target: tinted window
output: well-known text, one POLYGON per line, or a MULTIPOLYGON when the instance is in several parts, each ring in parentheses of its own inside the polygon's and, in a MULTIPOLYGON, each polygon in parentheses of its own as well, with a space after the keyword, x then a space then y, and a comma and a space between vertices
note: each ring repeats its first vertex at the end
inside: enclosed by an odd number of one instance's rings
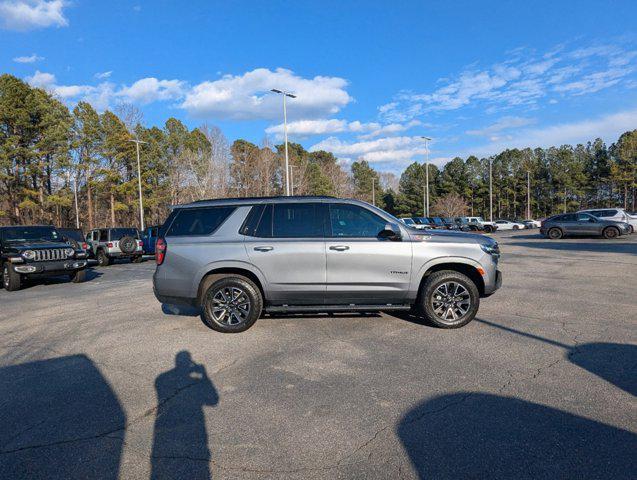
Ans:
POLYGON ((588 214, 584 213, 579 213, 581 214, 577 214, 577 221, 582 222, 588 222, 593 219, 594 221, 594 217, 588 214))
POLYGON ((245 220, 240 230, 240 233, 246 235, 255 236, 256 231, 262 214, 263 213, 264 205, 257 205, 252 207, 245 220))
POLYGON ((134 238, 138 238, 138 233, 137 229, 133 228, 114 228, 110 230, 110 240, 114 241, 119 240, 125 236, 130 236, 134 238))
POLYGON ((235 206, 227 206, 223 207, 184 208, 178 211, 166 235, 169 236, 193 236, 210 235, 223 223, 234 210, 235 206))
POLYGON ((355 205, 341 204, 334 204, 330 206, 330 219, 332 234, 333 237, 363 237, 367 238, 376 237, 384 228, 387 222, 383 219, 366 209, 355 205))
POLYGON ((61 229, 57 232, 65 238, 70 239, 76 240, 77 241, 82 242, 84 239, 83 233, 79 230, 69 229, 61 229))
POLYGON ((603 210, 601 216, 604 217, 612 217, 617 215, 619 211, 615 210, 603 210))
POLYGON ((273 205, 272 226, 272 236, 278 238, 323 237, 323 223, 318 211, 320 207, 315 204, 293 203, 287 204, 283 203, 273 205))
POLYGON ((107 242, 108 240, 108 231, 106 230, 100 230, 99 233, 99 241, 102 242, 107 242))
POLYGON ((566 214, 561 216, 560 221, 572 222, 577 220, 577 216, 574 214, 566 214))
POLYGON ((266 205, 262 211, 260 220, 254 236, 259 237, 265 237, 267 238, 272 237, 272 212, 273 208, 272 205, 266 205))

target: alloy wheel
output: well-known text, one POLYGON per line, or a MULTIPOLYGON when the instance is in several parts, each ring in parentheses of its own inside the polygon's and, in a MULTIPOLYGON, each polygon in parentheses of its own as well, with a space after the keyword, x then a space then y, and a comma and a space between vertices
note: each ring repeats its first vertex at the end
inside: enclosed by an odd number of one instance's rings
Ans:
POLYGON ((455 281, 448 281, 438 286, 433 293, 431 301, 432 309, 435 315, 441 320, 448 323, 453 323, 463 318, 467 313, 471 307, 471 298, 468 290, 461 284, 455 281))
POLYGON ((212 305, 210 310, 212 320, 219 325, 224 326, 236 326, 246 322, 249 316, 251 308, 251 303, 248 295, 244 290, 235 286, 230 286, 221 288, 215 292, 212 298, 212 305))

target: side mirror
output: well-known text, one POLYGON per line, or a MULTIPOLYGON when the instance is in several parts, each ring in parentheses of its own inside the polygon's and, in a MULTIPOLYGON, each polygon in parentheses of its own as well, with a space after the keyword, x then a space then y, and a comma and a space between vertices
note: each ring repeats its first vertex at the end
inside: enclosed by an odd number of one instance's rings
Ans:
POLYGON ((387 223, 383 229, 379 232, 378 237, 382 239, 392 240, 393 241, 397 241, 402 239, 400 228, 396 225, 389 223, 387 223))

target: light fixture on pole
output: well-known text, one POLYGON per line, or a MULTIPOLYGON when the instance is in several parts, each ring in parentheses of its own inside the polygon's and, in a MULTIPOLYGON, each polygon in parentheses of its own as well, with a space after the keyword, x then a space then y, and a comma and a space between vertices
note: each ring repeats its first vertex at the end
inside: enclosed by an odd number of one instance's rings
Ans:
POLYGON ((144 222, 143 199, 142 198, 141 173, 139 144, 145 144, 148 142, 140 141, 138 138, 128 140, 131 142, 134 142, 136 145, 137 165, 138 171, 138 184, 139 202, 140 222, 140 226, 142 231, 145 229, 144 222))
POLYGON ((428 169, 429 161, 429 151, 428 142, 432 140, 430 137, 422 136, 420 137, 425 140, 426 158, 426 179, 424 196, 423 203, 424 216, 429 218, 429 167, 428 169))
POLYGON ((289 166, 288 153, 287 121, 286 104, 286 97, 296 98, 296 95, 281 90, 275 89, 271 89, 272 92, 282 95, 283 99, 284 126, 284 132, 285 154, 285 172, 286 192, 286 196, 290 196, 289 166))

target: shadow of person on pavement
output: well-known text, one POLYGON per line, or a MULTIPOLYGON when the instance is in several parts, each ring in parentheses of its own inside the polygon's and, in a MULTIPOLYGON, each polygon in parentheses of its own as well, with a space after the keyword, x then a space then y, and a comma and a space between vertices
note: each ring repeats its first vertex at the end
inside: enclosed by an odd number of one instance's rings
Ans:
POLYGON ((0 479, 56 479, 83 478, 118 479, 126 426, 126 415, 115 392, 93 361, 85 355, 78 354, 0 367, 0 479))
POLYGON ((210 452, 204 412, 204 407, 217 405, 219 399, 218 394, 203 365, 194 363, 188 351, 181 351, 176 355, 174 368, 159 375, 155 381, 157 404, 151 459, 151 480, 185 478, 194 479, 210 479, 210 452))
POLYGON ((455 394, 439 396, 423 402, 407 413, 398 424, 397 433, 420 479, 480 479, 487 478, 510 479, 539 479, 594 478, 633 479, 637 469, 637 435, 631 432, 546 406, 514 398, 475 392, 462 392, 455 394))

